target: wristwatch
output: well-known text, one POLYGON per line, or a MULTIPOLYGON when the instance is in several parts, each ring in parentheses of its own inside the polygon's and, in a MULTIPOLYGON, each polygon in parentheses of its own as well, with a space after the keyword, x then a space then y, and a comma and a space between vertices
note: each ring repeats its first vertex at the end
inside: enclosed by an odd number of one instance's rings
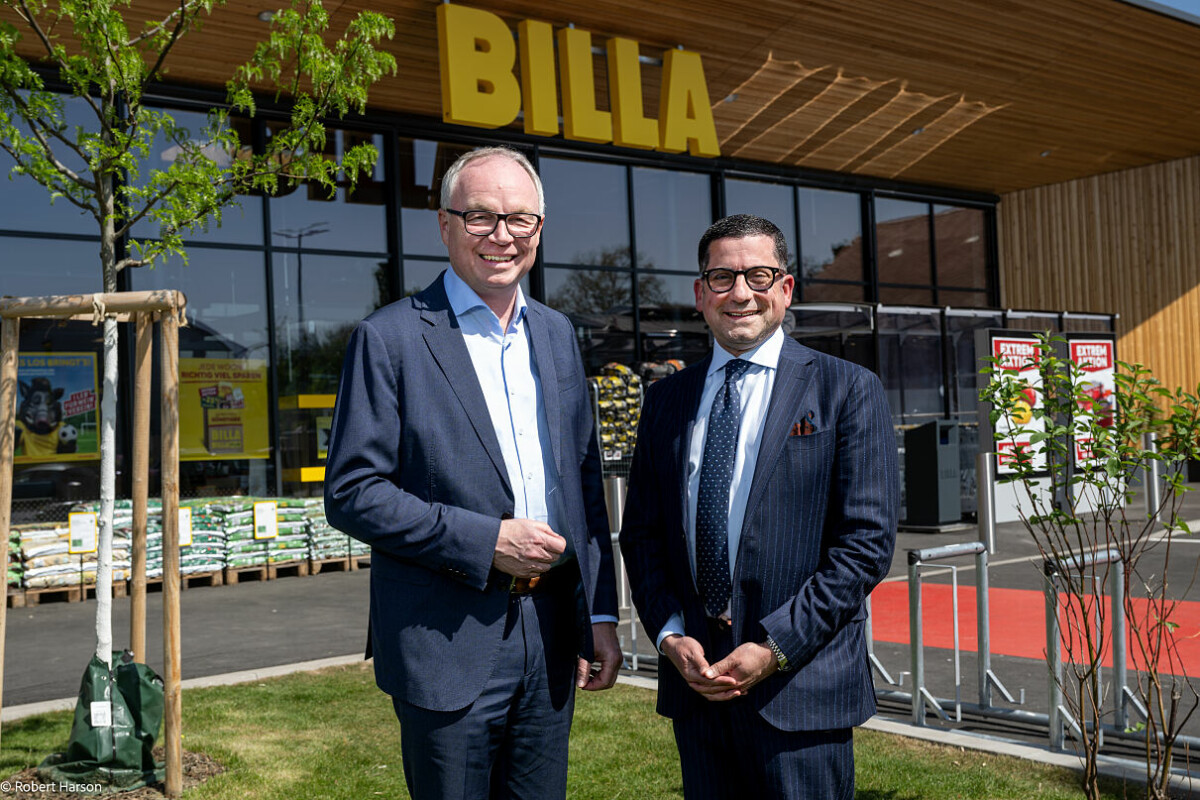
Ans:
POLYGON ((776 660, 780 671, 785 672, 790 671, 791 667, 786 656, 773 638, 768 635, 766 642, 766 646, 770 649, 776 660))

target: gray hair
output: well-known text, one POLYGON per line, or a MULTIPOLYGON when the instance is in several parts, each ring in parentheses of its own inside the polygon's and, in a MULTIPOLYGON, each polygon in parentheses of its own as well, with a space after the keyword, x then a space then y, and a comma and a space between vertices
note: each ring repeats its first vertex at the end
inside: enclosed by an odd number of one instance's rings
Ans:
POLYGON ((442 208, 449 208, 452 196, 462 170, 473 161, 494 157, 506 158, 518 164, 530 177, 536 188, 538 199, 538 213, 545 215, 545 203, 542 183, 534 167, 523 153, 510 147, 500 146, 490 146, 475 149, 463 154, 451 165, 442 178, 440 204, 442 208))

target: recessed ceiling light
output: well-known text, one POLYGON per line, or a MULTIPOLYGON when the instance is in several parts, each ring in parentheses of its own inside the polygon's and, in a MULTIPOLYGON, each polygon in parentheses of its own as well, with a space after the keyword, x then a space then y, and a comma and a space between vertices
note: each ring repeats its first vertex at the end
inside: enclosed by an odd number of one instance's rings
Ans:
POLYGON ((918 127, 912 131, 912 135, 917 135, 921 134, 925 131, 924 127, 918 127))
POLYGON ((724 103, 730 103, 735 101, 739 98, 737 93, 731 93, 724 98, 724 103))
POLYGON ((258 12, 257 19, 263 22, 271 22, 276 12, 269 10, 266 10, 258 12))
POLYGON ((1038 156, 1044 158, 1050 156, 1052 151, 1048 149, 1043 151, 1038 156))

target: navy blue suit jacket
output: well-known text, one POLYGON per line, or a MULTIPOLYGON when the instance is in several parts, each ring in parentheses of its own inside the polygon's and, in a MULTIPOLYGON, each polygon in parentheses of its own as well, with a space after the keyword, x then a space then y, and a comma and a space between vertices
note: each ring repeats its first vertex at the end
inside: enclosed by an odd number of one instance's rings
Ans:
MULTIPOLYGON (((735 644, 772 637, 796 669, 772 674, 747 695, 765 720, 780 731, 819 730, 854 727, 875 713, 875 701, 864 636, 865 598, 888 571, 894 546, 899 494, 895 438, 882 385, 873 373, 849 362, 818 353, 787 337, 784 341, 751 486, 734 570, 731 606, 735 644)), ((710 651, 705 615, 692 576, 685 531, 688 448, 699 405, 710 357, 649 387, 641 417, 620 540, 637 610, 650 636, 656 636, 674 612, 682 613, 686 632, 710 651)), ((660 669, 658 710, 676 720, 711 703, 690 689, 669 662, 660 669)))
MULTIPOLYGON (((370 644, 379 688, 407 703, 440 712, 465 708, 479 696, 495 662, 508 608, 508 594, 492 565, 501 519, 514 513, 514 496, 479 381, 439 276, 425 291, 377 310, 358 325, 349 342, 336 403, 326 470, 325 503, 331 524, 372 546, 370 644)), ((568 525, 557 532, 573 540, 579 579, 567 582, 560 603, 571 608, 567 626, 546 642, 550 675, 572 675, 576 655, 592 656, 590 614, 616 615, 617 606, 609 529, 586 381, 571 323, 562 315, 530 299, 525 317, 543 396, 568 525)))

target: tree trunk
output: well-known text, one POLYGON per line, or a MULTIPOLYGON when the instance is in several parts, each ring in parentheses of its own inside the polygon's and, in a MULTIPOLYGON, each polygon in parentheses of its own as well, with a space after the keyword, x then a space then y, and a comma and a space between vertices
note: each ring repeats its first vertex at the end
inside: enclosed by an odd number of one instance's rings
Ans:
POLYGON ((106 315, 104 322, 103 383, 100 421, 101 465, 99 532, 97 547, 96 594, 97 603, 95 628, 97 657, 111 668, 112 650, 112 553, 115 482, 116 418, 118 367, 118 323, 114 317, 106 315))

